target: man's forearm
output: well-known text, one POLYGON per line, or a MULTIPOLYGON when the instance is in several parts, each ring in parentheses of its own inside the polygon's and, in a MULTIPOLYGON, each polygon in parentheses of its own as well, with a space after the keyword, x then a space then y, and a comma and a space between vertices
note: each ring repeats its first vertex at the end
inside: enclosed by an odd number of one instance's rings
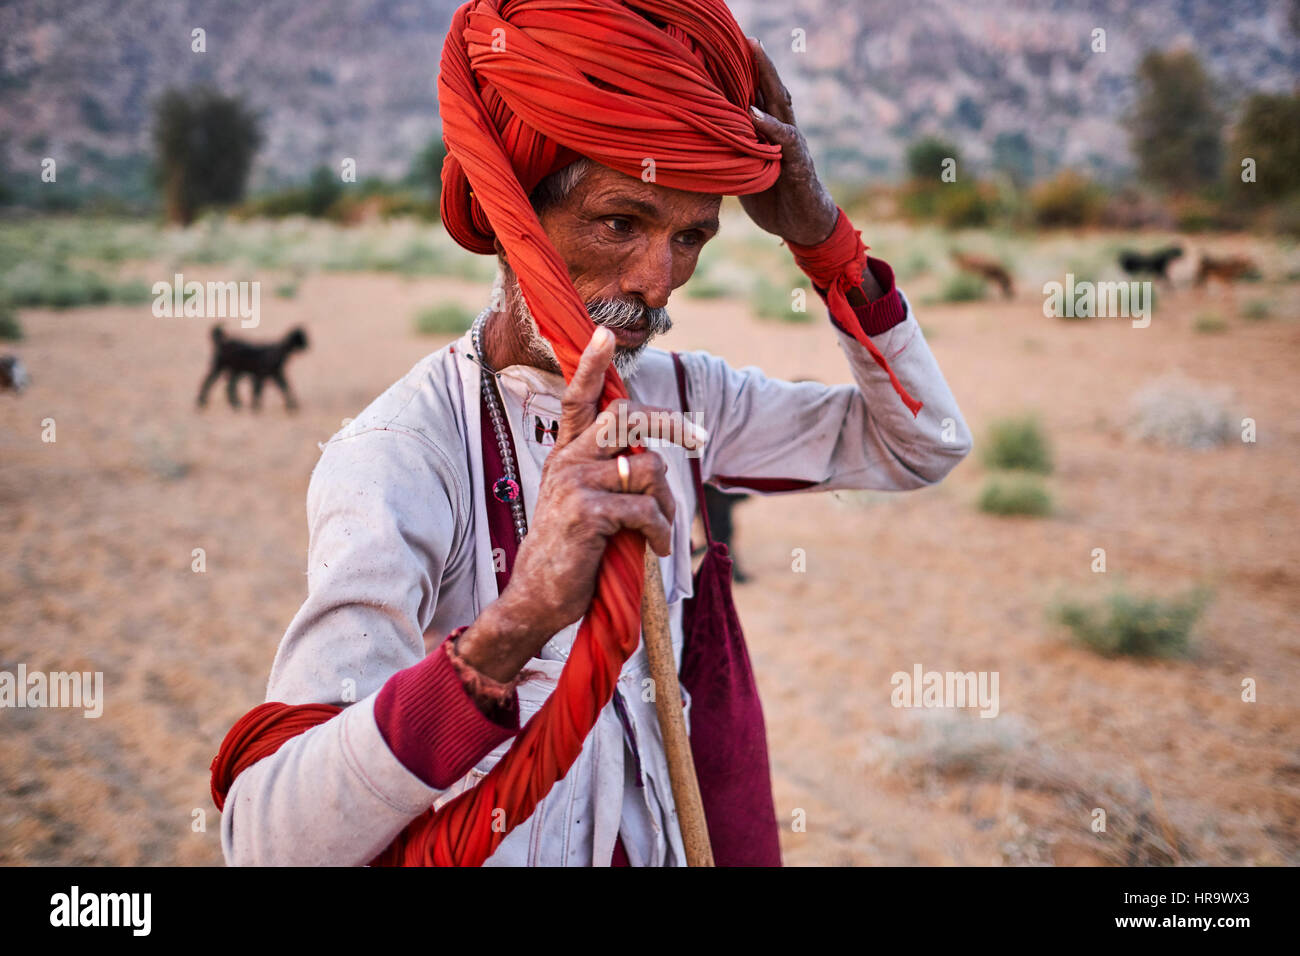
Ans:
POLYGON ((863 274, 863 281, 860 287, 850 289, 846 296, 850 304, 855 307, 864 307, 883 297, 886 293, 874 275, 871 269, 866 269, 863 274))
POLYGON ((515 611, 508 597, 510 593, 508 587, 502 596, 487 606, 475 621, 456 640, 456 650, 462 660, 476 671, 495 681, 506 682, 514 680, 527 662, 535 656, 540 645, 551 638, 552 634, 539 634, 536 626, 528 615, 515 611))

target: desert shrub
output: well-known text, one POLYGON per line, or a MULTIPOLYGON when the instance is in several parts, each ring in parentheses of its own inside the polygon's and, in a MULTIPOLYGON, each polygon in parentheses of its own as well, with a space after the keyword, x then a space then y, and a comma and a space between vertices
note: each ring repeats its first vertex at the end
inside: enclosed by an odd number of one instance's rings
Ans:
POLYGON ((984 299, 988 293, 985 281, 978 276, 964 272, 958 272, 949 277, 941 288, 939 295, 940 301, 953 303, 977 301, 984 299))
POLYGON ((913 251, 902 261, 895 271, 897 280, 908 280, 923 275, 929 271, 931 267, 928 257, 922 251, 913 251))
POLYGON ((793 293, 797 285, 783 286, 765 278, 756 283, 750 295, 750 304, 759 318, 774 319, 797 323, 811 322, 813 316, 812 309, 818 298, 813 290, 805 288, 805 311, 795 311, 793 293))
POLYGON ((1030 198, 1033 217, 1036 224, 1045 228, 1086 226, 1098 222, 1105 205, 1105 198, 1095 185, 1075 171, 1065 170, 1052 179, 1039 184, 1032 190, 1030 198))
POLYGON ((1041 482, 1032 475, 1009 473, 988 478, 981 491, 978 506, 982 512, 999 515, 1023 515, 1039 517, 1050 515, 1052 508, 1051 496, 1041 482))
POLYGON ((287 188, 253 198, 241 204, 236 211, 236 218, 245 219, 257 217, 275 219, 297 216, 316 218, 327 218, 343 195, 344 187, 338 176, 324 165, 314 168, 306 185, 287 188))
POLYGON ((278 220, 295 216, 306 216, 308 203, 306 188, 298 187, 287 187, 251 196, 229 210, 229 214, 232 220, 246 222, 256 219, 278 220))
POLYGON ((31 261, 19 265, 4 277, 10 301, 17 306, 61 309, 109 303, 112 297, 112 286, 97 273, 69 268, 64 262, 42 263, 31 261))
POLYGON ((330 272, 342 272, 365 271, 374 268, 372 261, 377 255, 374 245, 369 240, 354 244, 336 243, 325 252, 320 262, 322 270, 330 272))
POLYGON ((429 242, 417 239, 409 241, 396 252, 378 256, 372 263, 373 267, 381 271, 391 271, 406 275, 426 275, 441 274, 445 265, 442 255, 438 249, 429 242))
POLYGON ((1252 321, 1259 321, 1269 319, 1272 315, 1272 310, 1270 304, 1264 300, 1253 300, 1242 307, 1242 318, 1252 321))
POLYGON ((292 299, 296 297, 299 287, 297 283, 281 283, 275 287, 274 293, 277 298, 288 299, 292 299))
POLYGON ((395 218, 416 217, 426 221, 437 220, 438 209, 409 190, 378 184, 370 184, 358 190, 348 189, 329 207, 328 218, 343 225, 357 225, 373 218, 386 222, 395 218))
POLYGON ((339 175, 326 166, 321 165, 313 169, 306 190, 306 214, 316 218, 324 217, 343 194, 344 188, 339 175))
POLYGON ((137 305, 151 303, 155 298, 150 285, 142 280, 129 280, 129 281, 112 284, 110 288, 110 301, 116 304, 131 305, 137 305))
POLYGON ((1165 599, 1134 596, 1121 589, 1111 594, 1101 606, 1090 606, 1080 602, 1060 601, 1050 609, 1050 616, 1069 629, 1078 643, 1104 656, 1171 657, 1185 656, 1191 652, 1191 633, 1209 599, 1208 592, 1197 588, 1180 598, 1165 599))
POLYGON ((952 229, 985 227, 992 221, 995 215, 996 199, 989 190, 978 184, 967 182, 938 185, 934 201, 934 215, 943 225, 952 229))
POLYGON ((0 340, 7 341, 21 341, 24 337, 23 329, 11 304, 0 300, 0 340))
POLYGON ((898 197, 900 207, 907 216, 915 220, 929 220, 935 217, 940 189, 945 185, 936 181, 925 181, 913 180, 900 187, 898 197))
POLYGON ((1050 445, 1037 418, 1031 415, 1018 418, 1007 418, 996 421, 989 427, 986 438, 981 447, 983 460, 987 467, 1001 469, 1013 469, 1045 474, 1051 473, 1052 465, 1050 445))
POLYGON ((468 329, 476 316, 474 312, 462 305, 455 303, 445 303, 422 310, 415 318, 416 331, 423 335, 444 335, 451 334, 460 335, 468 329))
POLYGON ((381 219, 385 220, 408 216, 413 216, 428 221, 439 219, 439 209, 437 205, 422 200, 417 196, 407 191, 399 191, 379 195, 379 211, 381 219))
POLYGON ((1199 333, 1214 334, 1225 332, 1228 328, 1227 322, 1219 315, 1212 313, 1202 313, 1195 318, 1193 329, 1199 333))
POLYGON ((1192 233, 1215 231, 1234 228, 1241 224, 1239 215, 1234 214, 1232 207, 1207 196, 1183 196, 1169 199, 1168 203, 1172 211, 1175 227, 1178 231, 1192 233))
POLYGON ((440 261, 437 267, 440 274, 477 282, 491 282, 495 280, 497 264, 495 258, 470 254, 454 248, 450 253, 439 252, 440 261))
POLYGON ((732 291, 724 280, 715 269, 698 269, 685 288, 686 293, 690 298, 705 299, 713 299, 725 297, 732 291))
POLYGON ((1208 448, 1238 439, 1240 419, 1228 408, 1228 391, 1224 388, 1212 388, 1195 383, 1180 376, 1172 376, 1152 382, 1135 395, 1128 428, 1130 435, 1140 441, 1151 441, 1184 448, 1208 448))
POLYGON ((714 299, 726 297, 730 291, 721 283, 711 280, 706 277, 688 284, 685 291, 689 297, 699 299, 714 299))

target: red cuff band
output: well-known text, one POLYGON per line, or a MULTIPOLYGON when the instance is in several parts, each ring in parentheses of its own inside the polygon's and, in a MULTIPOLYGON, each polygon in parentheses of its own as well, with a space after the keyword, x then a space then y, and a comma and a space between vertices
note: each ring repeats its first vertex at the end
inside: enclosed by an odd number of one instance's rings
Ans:
POLYGON ((448 654, 446 641, 421 662, 396 673, 384 684, 376 698, 374 712, 382 736, 403 765, 432 788, 445 789, 465 775, 480 760, 519 731, 517 697, 499 712, 508 724, 498 723, 485 716, 468 693, 448 654))
POLYGON ((906 316, 906 308, 896 287, 893 269, 885 261, 872 257, 868 257, 867 264, 872 274, 883 291, 881 296, 862 305, 854 305, 853 309, 863 331, 868 335, 878 335, 888 331, 903 321, 906 316))
MULTIPOLYGON (((883 334, 903 321, 908 313, 896 287, 893 269, 883 260, 868 256, 867 265, 876 281, 883 291, 879 297, 864 304, 850 304, 863 332, 871 336, 883 334)), ((836 328, 851 336, 851 332, 842 326, 832 314, 829 319, 836 328)), ((828 290, 814 286, 821 299, 826 300, 828 290)))

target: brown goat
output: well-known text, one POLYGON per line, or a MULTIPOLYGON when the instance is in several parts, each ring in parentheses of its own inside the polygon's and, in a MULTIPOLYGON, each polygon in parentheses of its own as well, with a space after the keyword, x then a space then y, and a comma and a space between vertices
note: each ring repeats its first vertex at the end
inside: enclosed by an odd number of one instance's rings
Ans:
POLYGON ((1202 285, 1211 277, 1226 283, 1259 275, 1253 260, 1243 256, 1216 258, 1206 255, 1201 256, 1195 284, 1202 285))
POLYGON ((1014 286, 1010 275, 1006 268, 994 260, 981 256, 954 250, 951 254, 953 260, 962 270, 975 274, 999 285, 1005 298, 1010 299, 1014 294, 1014 286))

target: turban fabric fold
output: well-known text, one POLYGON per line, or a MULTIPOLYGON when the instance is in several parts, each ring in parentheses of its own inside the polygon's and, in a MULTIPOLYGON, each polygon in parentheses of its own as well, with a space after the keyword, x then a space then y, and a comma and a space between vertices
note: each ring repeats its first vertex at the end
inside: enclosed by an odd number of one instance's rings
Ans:
MULTIPOLYGON (((492 254, 499 239, 542 335, 550 342, 569 381, 595 328, 562 260, 547 237, 527 197, 541 180, 582 156, 638 179, 649 169, 659 185, 695 192, 742 195, 768 190, 780 175, 781 148, 757 137, 748 109, 754 102, 755 66, 747 40, 722 0, 472 0, 456 10, 443 52, 438 88, 445 146, 441 208, 444 226, 460 245, 475 253, 492 254)), ((414 821, 376 862, 411 865, 480 865, 571 767, 639 639, 645 539, 638 533, 624 530, 610 539, 598 575, 596 591, 553 694, 521 731, 510 750, 478 785, 414 821)), ((219 806, 239 770, 338 709, 316 704, 308 710, 264 703, 233 728, 213 765, 213 794, 219 806)), ((600 406, 628 395, 612 365, 606 373, 600 406)), ((831 309, 849 309, 840 285, 832 285, 831 309)))

